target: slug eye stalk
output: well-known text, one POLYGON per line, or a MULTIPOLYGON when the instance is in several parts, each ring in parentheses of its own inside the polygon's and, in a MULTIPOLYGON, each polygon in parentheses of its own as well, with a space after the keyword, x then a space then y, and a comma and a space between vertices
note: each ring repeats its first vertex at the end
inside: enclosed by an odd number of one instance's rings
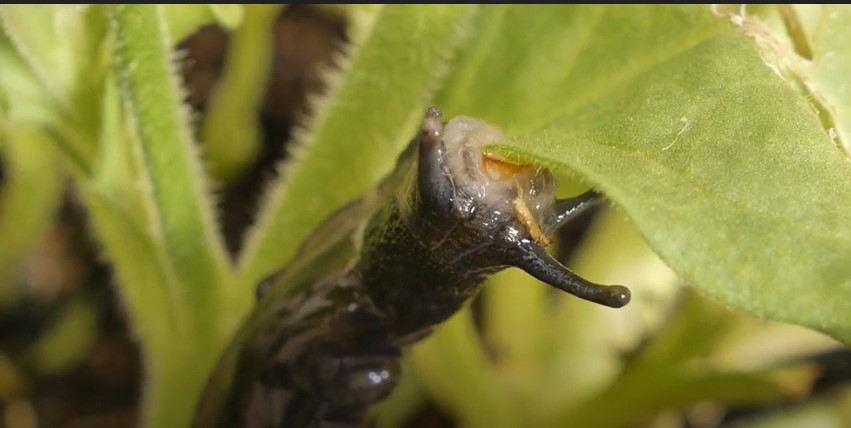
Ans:
POLYGON ((610 307, 617 308, 624 306, 630 301, 631 293, 628 288, 618 285, 606 286, 593 283, 575 274, 547 253, 543 247, 533 242, 528 242, 519 246, 517 251, 510 256, 512 265, 523 270, 537 279, 565 292, 586 300, 610 307))
MULTIPOLYGON (((518 245, 515 252, 511 253, 512 265, 523 270, 537 279, 561 290, 583 299, 609 307, 620 308, 627 304, 631 298, 631 291, 626 287, 618 285, 606 286, 591 282, 572 272, 545 251, 539 240, 531 241, 526 240, 518 245)), ((552 224, 547 227, 548 231, 556 230, 592 207, 603 201, 602 195, 593 189, 572 198, 554 200, 553 206, 552 224)))

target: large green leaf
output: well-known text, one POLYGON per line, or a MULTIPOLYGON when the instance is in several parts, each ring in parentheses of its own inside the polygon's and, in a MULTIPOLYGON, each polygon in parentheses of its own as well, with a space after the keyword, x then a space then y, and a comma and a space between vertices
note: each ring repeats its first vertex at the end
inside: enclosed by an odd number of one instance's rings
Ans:
POLYGON ((517 146, 494 148, 505 155, 539 162, 563 171, 575 171, 624 208, 653 248, 690 283, 732 305, 759 316, 806 325, 851 341, 851 213, 851 170, 842 152, 833 144, 809 104, 764 64, 752 40, 728 21, 712 14, 708 6, 487 6, 476 22, 478 37, 468 45, 439 99, 450 113, 480 116, 501 125, 517 138, 517 146))

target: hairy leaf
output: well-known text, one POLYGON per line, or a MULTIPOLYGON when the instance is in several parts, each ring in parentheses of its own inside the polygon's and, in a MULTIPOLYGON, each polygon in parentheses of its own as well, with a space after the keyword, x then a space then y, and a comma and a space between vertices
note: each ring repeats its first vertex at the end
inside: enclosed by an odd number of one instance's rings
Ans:
POLYGON ((213 305, 228 264, 223 245, 212 219, 212 203, 206 193, 205 179, 188 126, 186 112, 182 109, 180 92, 171 61, 170 43, 158 6, 137 6, 115 6, 113 16, 116 25, 118 40, 118 56, 121 66, 121 93, 129 108, 134 131, 138 138, 142 167, 140 172, 150 190, 149 208, 153 215, 155 236, 162 241, 174 270, 189 292, 200 317, 208 319, 217 316, 213 305))
POLYGON ((622 206, 654 249, 687 281, 729 304, 759 316, 806 325, 851 341, 851 218, 851 170, 842 152, 832 143, 809 104, 763 64, 753 41, 729 22, 713 15, 707 6, 564 6, 535 6, 491 6, 477 23, 479 38, 468 46, 440 98, 450 111, 484 117, 509 129, 519 145, 495 148, 499 153, 542 163, 564 171, 575 171, 622 206))

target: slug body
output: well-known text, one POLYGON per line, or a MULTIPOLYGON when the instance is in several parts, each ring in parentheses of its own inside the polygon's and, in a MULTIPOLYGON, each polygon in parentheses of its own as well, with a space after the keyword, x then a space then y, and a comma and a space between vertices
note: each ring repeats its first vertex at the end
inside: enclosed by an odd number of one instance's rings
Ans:
POLYGON ((508 141, 499 129, 480 120, 460 116, 443 125, 437 108, 428 109, 421 131, 401 155, 393 172, 371 193, 341 209, 318 228, 287 267, 260 285, 258 304, 212 374, 196 414, 195 427, 350 427, 359 425, 370 405, 386 397, 398 383, 402 349, 428 335, 434 326, 446 320, 477 292, 485 277, 511 265, 519 267, 544 282, 588 300, 617 308, 629 302, 628 288, 596 285, 576 276, 546 253, 547 234, 601 198, 593 191, 571 199, 555 200, 555 181, 547 170, 529 165, 517 165, 489 157, 480 150, 483 144, 508 141))

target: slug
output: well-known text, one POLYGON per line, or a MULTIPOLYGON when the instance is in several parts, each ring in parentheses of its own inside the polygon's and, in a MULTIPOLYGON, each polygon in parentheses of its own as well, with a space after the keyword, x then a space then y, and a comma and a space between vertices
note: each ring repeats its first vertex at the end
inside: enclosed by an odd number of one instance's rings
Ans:
POLYGON ((615 308, 627 304, 631 296, 627 287, 596 285, 574 274, 546 252, 547 235, 602 198, 595 190, 563 201, 555 199, 556 181, 547 169, 503 161, 482 152, 483 144, 509 141, 498 127, 472 117, 456 117, 443 126, 439 109, 430 106, 418 134, 398 159, 395 168, 373 191, 332 215, 311 235, 288 266, 258 285, 258 304, 219 361, 202 396, 194 422, 195 427, 354 427, 360 424, 370 406, 386 397, 395 387, 400 375, 402 349, 428 335, 436 325, 446 320, 474 296, 487 276, 512 265, 542 281, 586 300, 615 308))

